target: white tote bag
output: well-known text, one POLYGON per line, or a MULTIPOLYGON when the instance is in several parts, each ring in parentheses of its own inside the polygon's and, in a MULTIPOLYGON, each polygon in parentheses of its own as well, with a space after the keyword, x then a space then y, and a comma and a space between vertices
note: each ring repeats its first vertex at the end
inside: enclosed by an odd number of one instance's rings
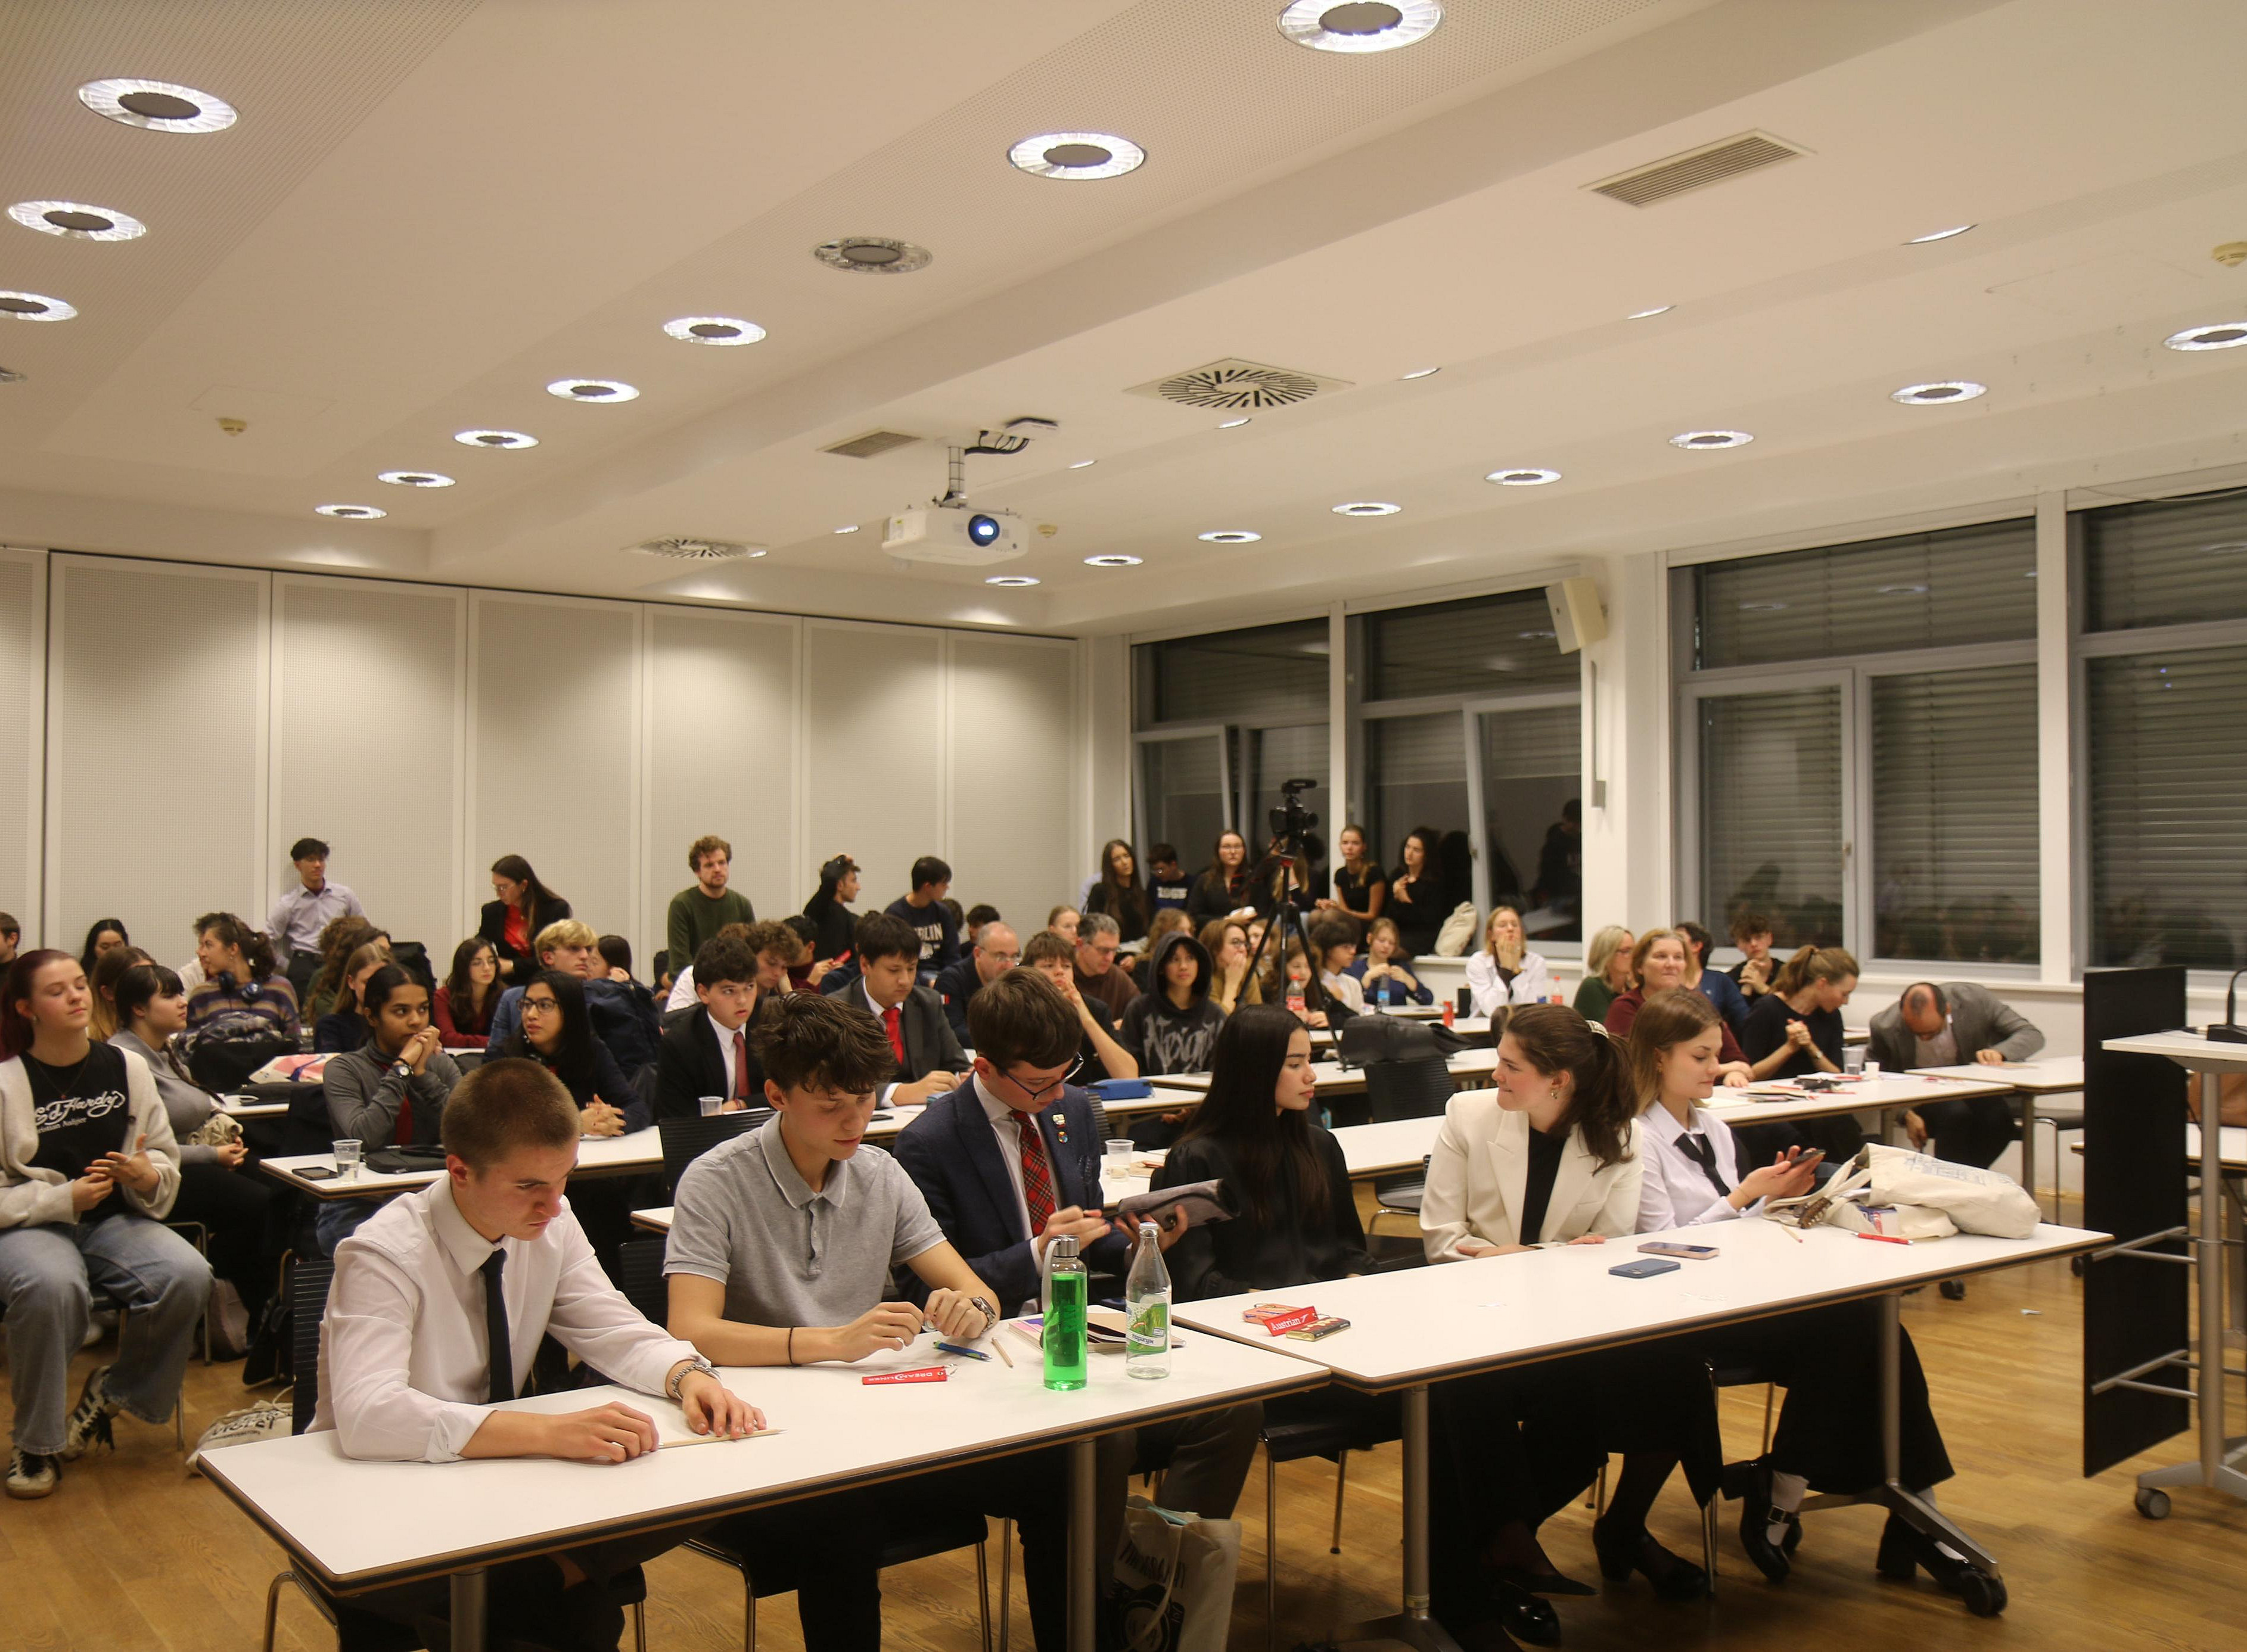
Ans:
POLYGON ((1237 1520, 1205 1520, 1192 1514, 1158 1509, 1143 1497, 1132 1496, 1126 1509, 1124 1539, 1114 1570, 1122 1603, 1124 1652, 1226 1652, 1241 1530, 1237 1520))
POLYGON ((1993 1171, 1940 1160, 1904 1149, 1868 1143, 1850 1164, 1816 1192, 1796 1198, 1772 1201, 1766 1208, 1770 1219, 1801 1226, 1830 1225, 1861 1232, 1877 1232, 1909 1239, 1936 1239, 1961 1231, 2016 1239, 2032 1236, 2040 1217, 2035 1201, 2017 1183, 1993 1171))

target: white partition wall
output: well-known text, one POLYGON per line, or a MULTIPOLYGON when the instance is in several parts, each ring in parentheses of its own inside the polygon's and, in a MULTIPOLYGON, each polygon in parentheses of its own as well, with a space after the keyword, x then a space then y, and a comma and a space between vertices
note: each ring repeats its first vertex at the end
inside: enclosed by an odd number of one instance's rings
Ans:
POLYGON ((57 555, 51 562, 44 934, 75 952, 89 923, 102 916, 123 918, 135 942, 169 963, 193 955, 192 919, 207 910, 229 908, 258 923, 270 903, 265 877, 268 700, 269 577, 262 573, 57 555))
POLYGON ((522 854, 548 886, 571 903, 574 914, 599 932, 644 934, 639 908, 641 734, 640 611, 631 604, 475 592, 469 604, 467 823, 468 868, 462 922, 471 924, 478 904, 490 897, 487 868, 502 854, 522 854))
POLYGON ((804 704, 806 710, 807 850, 815 877, 817 864, 837 852, 850 852, 863 868, 860 912, 878 910, 908 891, 910 865, 922 854, 951 857, 947 835, 944 635, 932 631, 809 619, 805 624, 804 704))
POLYGON ((460 823, 463 774, 466 596, 455 590, 282 574, 274 580, 274 662, 271 811, 267 898, 295 880, 287 850, 301 836, 318 836, 331 844, 331 877, 355 891, 371 918, 400 939, 422 941, 441 973, 463 929, 457 896, 462 880, 460 823))
POLYGON ((647 947, 661 947, 669 899, 693 880, 685 856, 688 845, 705 834, 715 833, 734 845, 731 886, 748 897, 761 918, 777 918, 801 909, 812 887, 798 843, 796 694, 800 622, 791 618, 710 611, 647 609, 645 882, 642 908, 647 947))
POLYGON ((0 550, 0 787, 13 794, 0 808, 0 909, 18 921, 24 946, 38 945, 44 896, 41 855, 43 834, 43 767, 45 676, 45 556, 42 552, 0 550))
POLYGON ((987 902, 998 907, 1021 936, 1040 926, 1049 906, 1071 898, 1093 866, 1075 864, 1074 801, 1077 795, 1075 697, 1078 674, 1073 645, 1043 639, 953 633, 945 639, 949 655, 946 754, 950 771, 948 857, 955 871, 954 892, 966 903, 987 902))

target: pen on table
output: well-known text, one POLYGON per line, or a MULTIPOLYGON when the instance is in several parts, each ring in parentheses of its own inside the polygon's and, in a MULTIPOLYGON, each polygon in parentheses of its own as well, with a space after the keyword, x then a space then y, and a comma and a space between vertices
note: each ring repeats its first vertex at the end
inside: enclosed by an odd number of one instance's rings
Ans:
POLYGON ((1901 1237, 1868 1232, 1860 1232, 1856 1237, 1867 1240, 1901 1245, 1909 1245, 1911 1241, 1901 1237))
POLYGON ((981 1362, 988 1362, 991 1355, 972 1348, 939 1340, 935 1346, 939 1352, 963 1356, 981 1362))
POLYGON ((994 1335, 992 1344, 993 1348, 999 1355, 1003 1363, 1009 1369, 1014 1369, 1014 1362, 1003 1341, 994 1335))
POLYGON ((1795 1227, 1784 1224, 1774 1224, 1780 1227, 1781 1231, 1786 1232, 1798 1245, 1805 1242, 1800 1231, 1795 1227))

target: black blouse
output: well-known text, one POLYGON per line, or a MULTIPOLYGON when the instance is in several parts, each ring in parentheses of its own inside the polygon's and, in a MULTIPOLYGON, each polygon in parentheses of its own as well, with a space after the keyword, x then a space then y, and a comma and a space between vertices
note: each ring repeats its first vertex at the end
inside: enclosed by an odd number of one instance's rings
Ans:
POLYGON ((1398 883, 1404 875, 1401 871, 1390 879, 1390 892, 1383 911, 1397 924, 1404 952, 1414 958, 1431 953, 1450 910, 1443 903, 1440 879, 1425 874, 1408 885, 1398 883))
MULTIPOLYGON (((1311 1227, 1300 1214, 1302 1204, 1291 1168, 1283 1168, 1276 1210, 1269 1221, 1259 1222, 1243 1214, 1226 1221, 1192 1227, 1174 1245, 1166 1258, 1177 1300, 1192 1300, 1304 1285, 1369 1271, 1373 1267, 1342 1149, 1327 1130, 1311 1124, 1308 1130, 1325 1178, 1327 1211, 1317 1226, 1311 1227)), ((1177 1144, 1151 1180, 1156 1189, 1210 1179, 1230 1180, 1237 1175, 1226 1146, 1211 1137, 1198 1137, 1177 1144)))
MULTIPOLYGON (((1332 875, 1333 898, 1354 913, 1369 910, 1370 891, 1388 887, 1388 876, 1378 864, 1369 864, 1362 877, 1351 873, 1346 864, 1336 867, 1332 875)), ((1384 905, 1383 915, 1392 916, 1384 905)))
POLYGON ((1549 1133, 1533 1128, 1529 1130, 1528 1149, 1529 1164, 1520 1219, 1517 1231, 1520 1244, 1533 1245, 1541 1242, 1543 1227, 1551 1194, 1567 1147, 1569 1132, 1549 1133))

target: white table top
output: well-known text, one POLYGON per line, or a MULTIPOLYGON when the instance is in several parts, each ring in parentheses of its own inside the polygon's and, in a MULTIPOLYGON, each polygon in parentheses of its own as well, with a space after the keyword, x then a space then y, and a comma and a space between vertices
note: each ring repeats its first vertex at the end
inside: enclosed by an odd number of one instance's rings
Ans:
POLYGON ((1994 1079, 2002 1081, 2016 1090, 2041 1094, 2080 1090, 2084 1083, 2084 1067, 2081 1056, 2047 1058, 2025 1062, 1992 1065, 1973 1064, 1909 1069, 1918 1075, 1970 1080, 1994 1079))
MULTIPOLYGON (((1328 1096, 1362 1093, 1367 1086, 1363 1068, 1344 1068, 1338 1062, 1324 1061, 1313 1063, 1313 1072, 1320 1093, 1328 1096)), ((1492 1048, 1469 1048, 1452 1055, 1447 1064, 1452 1075, 1463 1076, 1479 1076, 1494 1071, 1497 1054, 1492 1048)), ((1159 1082, 1168 1088, 1206 1093, 1212 1077, 1209 1073, 1164 1075, 1159 1082)))
MULTIPOLYGON (((1069 1393, 1044 1389, 1037 1351, 1013 1330, 1001 1329, 1016 1363, 946 1359, 925 1336, 907 1351, 846 1365, 721 1369, 721 1380, 764 1410, 775 1437, 653 1453, 625 1464, 598 1465, 543 1459, 478 1460, 444 1464, 354 1461, 344 1456, 334 1431, 227 1447, 203 1458, 205 1473, 290 1552, 307 1560, 332 1587, 361 1590, 836 1489, 1323 1384, 1320 1368, 1222 1338, 1188 1338, 1174 1351, 1168 1379, 1140 1382, 1124 1376, 1122 1352, 1096 1352, 1087 1388, 1069 1393), (861 1376, 940 1363, 953 1367, 946 1382, 864 1387, 861 1376)), ((570 1412, 618 1400, 657 1418, 663 1440, 688 1438, 676 1404, 608 1387, 513 1402, 510 1410, 570 1412)))
POLYGON ((2247 1045, 2210 1041, 2197 1033, 2174 1031, 2106 1041, 2103 1048, 2118 1053, 2163 1055, 2191 1071, 2247 1071, 2247 1045))
MULTIPOLYGON (((2220 1130, 2219 1150, 2221 1166, 2227 1172, 2247 1172, 2247 1127, 2226 1126, 2220 1130)), ((2198 1125, 2188 1123, 2185 1128, 2184 1158, 2189 1170, 2197 1170, 2203 1146, 2198 1125)), ((2070 1145, 2079 1157, 2086 1152, 2086 1143, 2080 1138, 2070 1145)))
MULTIPOLYGON (((304 1168, 333 1169, 335 1162, 331 1153, 267 1158, 260 1162, 261 1170, 294 1188, 324 1200, 371 1197, 409 1191, 431 1184, 443 1174, 441 1168, 393 1173, 376 1172, 363 1164, 352 1180, 307 1180, 296 1172, 304 1168)), ((659 1131, 650 1127, 612 1137, 584 1137, 580 1140, 575 1176, 582 1178, 639 1173, 661 1167, 662 1155, 659 1131)))
POLYGON ((1813 1303, 1882 1294, 1925 1282, 2093 1249, 2109 1241, 2108 1235, 2043 1225, 2033 1238, 2018 1241, 1964 1234, 1915 1246, 1868 1241, 1837 1228, 1821 1227, 1799 1236, 1759 1218, 1684 1229, 1676 1238, 1719 1247, 1720 1255, 1647 1280, 1616 1279, 1608 1270, 1638 1259, 1641 1236, 1176 1305, 1177 1322, 1253 1343, 1268 1341, 1297 1357, 1322 1364, 1355 1387, 1380 1391, 1468 1371, 1535 1362, 1581 1349, 1649 1339, 1702 1324, 1724 1323, 1813 1303), (1240 1318, 1242 1309, 1265 1300, 1311 1306, 1352 1321, 1351 1328, 1311 1343, 1277 1339, 1240 1318))
POLYGON ((236 1095, 221 1095, 215 1099, 215 1110, 237 1119, 283 1116, 289 1109, 289 1103, 283 1102, 263 1102, 236 1095))

